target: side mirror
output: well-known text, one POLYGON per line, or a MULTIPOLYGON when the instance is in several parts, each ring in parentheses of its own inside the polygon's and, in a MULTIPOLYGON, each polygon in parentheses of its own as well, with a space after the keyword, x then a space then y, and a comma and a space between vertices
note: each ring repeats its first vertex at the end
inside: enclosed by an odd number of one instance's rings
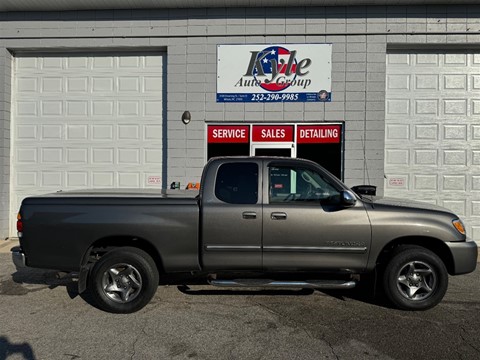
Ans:
POLYGON ((363 195, 376 196, 376 186, 370 185, 358 185, 351 188, 353 191, 359 195, 363 195))
POLYGON ((341 200, 342 204, 348 207, 353 206, 356 204, 356 198, 354 194, 350 191, 349 190, 345 190, 341 192, 341 200))

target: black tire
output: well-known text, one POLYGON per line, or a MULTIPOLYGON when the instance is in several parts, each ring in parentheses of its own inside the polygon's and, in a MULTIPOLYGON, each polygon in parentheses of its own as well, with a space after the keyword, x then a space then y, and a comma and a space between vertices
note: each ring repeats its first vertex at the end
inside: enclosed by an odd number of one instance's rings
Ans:
POLYGON ((133 313, 143 308, 153 297, 158 287, 159 281, 159 276, 157 268, 152 258, 145 252, 139 249, 131 247, 122 247, 108 252, 95 264, 89 276, 89 288, 96 304, 102 310, 113 313, 133 313))
POLYGON ((383 284, 385 293, 389 300, 397 307, 404 310, 424 310, 429 309, 437 305, 443 298, 446 292, 448 285, 448 273, 442 260, 433 252, 423 247, 411 245, 402 245, 395 249, 385 269, 383 276, 383 284))

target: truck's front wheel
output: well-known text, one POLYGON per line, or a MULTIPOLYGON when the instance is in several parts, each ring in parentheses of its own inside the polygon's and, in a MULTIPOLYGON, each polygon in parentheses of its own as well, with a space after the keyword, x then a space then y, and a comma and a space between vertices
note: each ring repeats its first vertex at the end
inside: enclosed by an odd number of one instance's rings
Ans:
POLYGON ((446 292, 448 285, 448 273, 442 260, 433 252, 423 247, 410 245, 404 245, 397 248, 386 267, 383 278, 384 289, 387 296, 398 308, 406 310, 425 310, 433 307, 439 303, 443 298, 446 292))
POLYGON ((140 249, 129 247, 125 247, 112 250, 105 254, 94 266, 89 277, 89 288, 97 306, 103 310, 114 313, 131 313, 139 310, 145 306, 155 294, 159 281, 158 271, 152 258, 146 253, 140 249))

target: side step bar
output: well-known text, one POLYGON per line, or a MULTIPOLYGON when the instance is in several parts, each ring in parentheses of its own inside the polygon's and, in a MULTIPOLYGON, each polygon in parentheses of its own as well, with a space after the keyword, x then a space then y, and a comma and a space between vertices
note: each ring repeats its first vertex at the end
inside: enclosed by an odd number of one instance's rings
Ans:
POLYGON ((331 280, 318 280, 296 281, 280 281, 265 279, 235 279, 229 280, 213 279, 211 278, 207 281, 210 285, 222 287, 284 287, 301 288, 324 289, 350 289, 356 286, 356 281, 331 280))

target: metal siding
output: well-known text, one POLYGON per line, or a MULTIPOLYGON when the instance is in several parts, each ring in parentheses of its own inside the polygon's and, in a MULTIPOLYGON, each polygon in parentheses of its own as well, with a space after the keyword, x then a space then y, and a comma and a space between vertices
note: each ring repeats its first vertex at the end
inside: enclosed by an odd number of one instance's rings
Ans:
POLYGON ((86 49, 109 51, 117 50, 138 51, 164 49, 168 51, 168 109, 164 101, 168 122, 164 122, 165 146, 163 179, 168 183, 179 180, 182 185, 199 179, 205 160, 204 120, 218 122, 267 121, 271 122, 324 121, 345 121, 345 180, 348 185, 356 185, 368 182, 377 186, 378 194, 383 194, 385 123, 385 56, 387 45, 423 49, 427 47, 476 46, 480 43, 479 6, 454 5, 446 6, 349 6, 303 7, 168 9, 48 12, 46 7, 39 12, 0 13, 2 36, 0 40, 4 55, 0 54, 0 68, 4 83, 0 88, 0 115, 5 130, 3 134, 4 184, 1 201, 5 205, 0 216, 0 230, 3 237, 8 235, 10 160, 10 116, 11 80, 9 51, 68 51, 80 52, 86 49), (333 43, 332 79, 333 101, 328 104, 227 104, 215 103, 216 81, 216 44, 275 43, 333 43), (192 113, 192 121, 187 127, 179 120, 186 109, 192 113), (201 74, 206 80, 202 83, 198 82, 201 74))
POLYGON ((277 0, 258 0, 254 1, 248 0, 167 0, 160 1, 156 0, 76 0, 44 0, 40 1, 36 0, 2 0, 0 7, 0 11, 43 11, 76 10, 109 9, 140 9, 169 8, 207 8, 216 7, 220 8, 239 7, 272 7, 295 6, 357 6, 370 5, 374 6, 385 5, 390 6, 403 5, 410 6, 417 5, 456 4, 476 4, 478 0, 463 0, 461 1, 449 0, 440 1, 436 0, 340 0, 333 1, 329 0, 299 0, 293 1, 285 0, 281 1, 277 0))
POLYGON ((388 196, 416 199, 440 205, 452 210, 466 222, 468 234, 476 240, 480 240, 480 114, 480 75, 478 70, 480 65, 480 54, 466 51, 446 52, 398 51, 387 54, 386 96, 385 193, 388 196))
MULTIPOLYGON (((160 188, 161 184, 148 185, 148 176, 162 176, 162 130, 163 106, 164 56, 158 53, 150 55, 117 56, 113 54, 97 56, 82 55, 72 56, 17 57, 14 64, 13 105, 12 194, 11 215, 17 212, 22 199, 26 196, 61 190, 87 188, 112 188, 125 187, 140 188, 151 186, 160 188)), ((12 224, 10 234, 14 232, 12 224)))

